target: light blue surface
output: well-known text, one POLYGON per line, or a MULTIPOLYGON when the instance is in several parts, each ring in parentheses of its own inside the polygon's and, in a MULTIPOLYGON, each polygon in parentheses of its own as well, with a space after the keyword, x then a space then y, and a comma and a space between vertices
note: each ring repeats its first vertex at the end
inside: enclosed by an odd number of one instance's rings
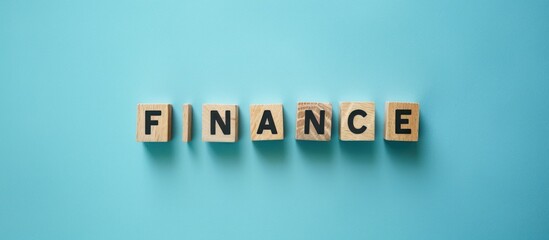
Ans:
MULTIPOLYGON (((1 0, 0 5, 0 132, 0 239, 545 239, 549 237, 549 123, 549 1, 494 1, 480 0, 452 1, 278 1, 35 1, 1 0), (296 102, 301 101, 330 101, 337 113, 339 101, 375 100, 377 107, 376 141, 372 143, 344 143, 336 140, 326 143, 296 142, 294 138, 296 102), (200 106, 204 103, 234 103, 240 105, 240 141, 235 144, 212 144, 200 142, 200 106), (419 144, 388 143, 382 140, 384 102, 393 100, 418 101, 421 105, 421 128, 419 144), (135 143, 136 105, 141 102, 174 104, 174 140, 163 144, 135 143), (253 103, 284 103, 286 139, 282 142, 252 143, 249 136, 249 105, 253 103), (181 103, 192 103, 195 109, 194 140, 188 144, 181 143, 181 103)), ((334 139, 338 139, 337 129, 333 129, 334 139)))

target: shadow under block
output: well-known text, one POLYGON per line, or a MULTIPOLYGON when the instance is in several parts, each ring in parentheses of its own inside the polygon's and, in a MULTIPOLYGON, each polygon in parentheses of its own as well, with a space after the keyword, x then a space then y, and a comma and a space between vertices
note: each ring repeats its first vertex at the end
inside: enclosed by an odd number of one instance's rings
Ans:
POLYGON ((331 141, 332 116, 332 107, 330 103, 303 102, 299 102, 297 106, 296 131, 296 139, 299 140, 322 141, 331 141))
POLYGON ((171 104, 138 104, 137 117, 137 131, 136 138, 137 142, 168 142, 171 138, 172 112, 172 108, 171 104))
POLYGON ((339 137, 341 141, 375 141, 375 103, 371 102, 342 102, 340 105, 339 137))
POLYGON ((252 141, 275 140, 282 140, 284 137, 283 114, 283 108, 282 104, 267 104, 263 105, 250 105, 250 132, 252 141))
POLYGON ((183 116, 183 124, 182 128, 183 130, 182 141, 184 142, 188 142, 192 140, 192 105, 188 104, 183 104, 182 108, 183 116))
POLYGON ((384 136, 385 140, 394 141, 401 141, 416 142, 418 141, 419 127, 419 103, 390 102, 386 102, 385 119, 385 129, 384 136))
POLYGON ((207 142, 236 142, 238 139, 238 105, 214 104, 204 104, 202 107, 202 141, 207 142))

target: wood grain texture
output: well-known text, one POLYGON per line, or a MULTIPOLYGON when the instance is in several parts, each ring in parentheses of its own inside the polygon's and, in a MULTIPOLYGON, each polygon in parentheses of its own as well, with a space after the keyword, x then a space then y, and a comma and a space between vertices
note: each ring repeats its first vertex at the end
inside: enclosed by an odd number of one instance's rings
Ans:
POLYGON ((281 140, 284 138, 283 110, 282 104, 262 104, 260 105, 250 105, 250 133, 252 141, 281 140), (258 130, 262 119, 264 115, 266 110, 270 111, 272 118, 273 122, 268 122, 269 125, 276 127, 276 135, 270 130, 265 130, 259 135, 258 130))
POLYGON ((332 116, 332 105, 329 103, 307 102, 300 102, 297 104, 296 133, 296 140, 322 141, 331 141, 332 116), (322 134, 318 133, 311 122, 310 124, 310 130, 308 134, 305 133, 305 112, 310 109, 314 115, 315 119, 320 122, 320 112, 325 110, 324 123, 324 133, 322 134))
POLYGON ((402 141, 417 142, 419 137, 419 103, 394 102, 386 102, 385 119, 385 127, 384 136, 385 140, 394 141, 402 141), (408 134, 398 133, 396 131, 396 114, 397 110, 410 110, 412 114, 408 115, 402 115, 400 119, 404 119, 409 122, 405 124, 400 124, 402 129, 409 129, 412 131, 408 134))
POLYGON ((171 139, 172 109, 171 104, 138 104, 137 109, 137 123, 136 142, 166 142, 171 139), (160 116, 151 116, 151 120, 158 121, 158 125, 152 125, 150 134, 146 134, 146 118, 145 111, 160 111, 160 116))
POLYGON ((182 108, 183 116, 183 121, 182 130, 183 128, 182 141, 184 142, 188 142, 192 140, 192 105, 190 104, 183 104, 182 108))
POLYGON ((375 103, 371 102, 341 102, 340 105, 340 118, 339 139, 342 141, 375 141, 375 103), (363 127, 363 126, 367 128, 361 133, 354 133, 350 130, 349 123, 349 115, 356 110, 361 110, 365 112, 367 116, 355 115, 351 120, 354 128, 359 129, 363 127))
POLYGON ((204 104, 202 107, 202 141, 207 142, 234 142, 238 141, 238 105, 228 104, 204 104), (215 127, 216 129, 215 134, 211 134, 210 128, 212 119, 210 119, 212 111, 218 111, 221 118, 224 122, 230 124, 230 134, 224 134, 220 126, 216 122, 215 127), (225 115, 226 110, 230 112, 230 119, 226 119, 225 115))

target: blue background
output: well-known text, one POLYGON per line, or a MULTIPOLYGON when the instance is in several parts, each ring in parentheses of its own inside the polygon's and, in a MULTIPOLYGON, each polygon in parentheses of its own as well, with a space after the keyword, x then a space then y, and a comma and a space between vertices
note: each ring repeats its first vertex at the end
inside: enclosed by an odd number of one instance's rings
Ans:
POLYGON ((33 1, 1 0, 0 5, 0 207, 0 239, 470 239, 541 239, 549 237, 549 159, 548 155, 549 109, 547 94, 549 87, 549 1, 433 0, 407 1, 314 1, 310 0, 228 1, 33 1), (376 142, 348 143, 338 141, 337 128, 333 129, 333 141, 325 143, 295 142, 295 114, 297 101, 330 101, 337 113, 339 101, 375 101, 377 105, 376 142), (200 139, 200 106, 204 103, 232 103, 240 105, 240 141, 235 144, 203 143, 200 139), (418 101, 421 105, 420 143, 386 143, 382 137, 385 101, 418 101), (146 144, 135 142, 136 103, 170 103, 174 105, 174 138, 170 143, 146 144), (249 136, 249 105, 257 103, 284 103, 286 138, 282 142, 252 143, 249 136), (194 140, 187 144, 181 142, 181 103, 194 104, 194 140))

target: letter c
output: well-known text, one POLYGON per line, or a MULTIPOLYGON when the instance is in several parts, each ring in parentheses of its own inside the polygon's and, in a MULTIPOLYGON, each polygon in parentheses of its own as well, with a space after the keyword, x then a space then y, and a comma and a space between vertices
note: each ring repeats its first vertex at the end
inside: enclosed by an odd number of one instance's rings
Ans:
POLYGON ((359 116, 366 117, 367 115, 368 114, 364 111, 360 109, 356 109, 349 114, 347 123, 350 131, 355 134, 360 134, 366 131, 367 129, 367 127, 363 125, 362 127, 358 128, 357 129, 354 125, 354 118, 359 115, 359 116))

